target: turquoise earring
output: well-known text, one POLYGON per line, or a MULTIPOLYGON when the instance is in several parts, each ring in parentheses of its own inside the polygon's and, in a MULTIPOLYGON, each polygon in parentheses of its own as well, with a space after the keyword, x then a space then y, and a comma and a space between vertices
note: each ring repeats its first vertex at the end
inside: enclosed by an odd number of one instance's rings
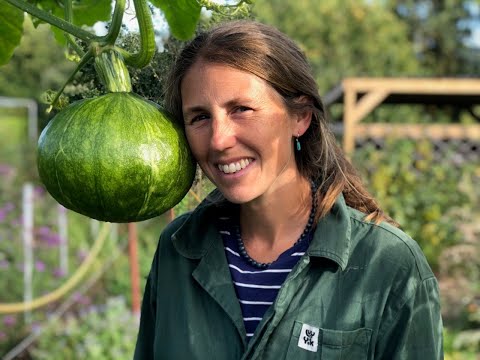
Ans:
POLYGON ((299 135, 300 137, 299 133, 295 139, 296 150, 299 151, 301 151, 301 144, 299 140, 299 135))

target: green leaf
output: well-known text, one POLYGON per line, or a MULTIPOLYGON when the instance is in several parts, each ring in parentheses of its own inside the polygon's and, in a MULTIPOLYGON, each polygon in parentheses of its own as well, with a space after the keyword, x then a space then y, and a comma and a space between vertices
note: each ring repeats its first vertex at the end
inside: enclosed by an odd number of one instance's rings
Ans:
POLYGON ((0 66, 8 63, 15 49, 19 44, 22 36, 24 15, 22 11, 9 4, 2 0, 0 0, 0 9, 2 9, 0 13, 0 66))
MULTIPOLYGON (((111 1, 107 0, 78 0, 73 3, 73 21, 75 25, 80 25, 92 26, 99 21, 109 21, 111 18, 111 14, 112 10, 111 1)), ((57 1, 47 0, 42 0, 38 2, 42 8, 47 11, 60 18, 65 19, 63 5, 62 7, 58 5, 57 1)), ((65 41, 64 32, 52 26, 56 41, 63 45, 67 42, 65 41)))
POLYGON ((161 9, 165 16, 173 36, 181 40, 188 40, 194 35, 197 23, 199 22, 201 8, 196 0, 178 0, 174 1, 168 0, 151 0, 151 4, 161 9))

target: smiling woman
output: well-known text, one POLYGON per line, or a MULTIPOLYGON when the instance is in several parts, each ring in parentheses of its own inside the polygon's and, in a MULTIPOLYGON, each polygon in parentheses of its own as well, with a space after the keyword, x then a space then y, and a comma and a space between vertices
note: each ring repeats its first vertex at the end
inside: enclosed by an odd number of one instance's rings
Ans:
MULTIPOLYGON (((310 124, 311 110, 306 110, 298 114, 290 114, 281 97, 268 83, 254 75, 228 66, 198 62, 187 73, 181 84, 183 114, 187 138, 193 153, 203 171, 225 197, 232 203, 249 203, 258 206, 268 206, 274 196, 281 195, 285 187, 301 185, 305 194, 309 194, 309 184, 307 180, 297 182, 302 178, 294 161, 292 140, 295 136, 302 136, 310 124)), ((291 202, 297 200, 297 195, 292 191, 293 199, 284 199, 291 202)))
POLYGON ((338 146, 328 126, 323 105, 305 57, 291 40, 274 28, 250 21, 227 22, 198 36, 182 51, 172 70, 166 98, 167 108, 184 127, 192 153, 203 171, 217 188, 196 210, 175 220, 162 234, 146 285, 135 359, 321 359, 442 359, 442 329, 437 282, 418 245, 396 227, 396 223, 381 211, 338 146))

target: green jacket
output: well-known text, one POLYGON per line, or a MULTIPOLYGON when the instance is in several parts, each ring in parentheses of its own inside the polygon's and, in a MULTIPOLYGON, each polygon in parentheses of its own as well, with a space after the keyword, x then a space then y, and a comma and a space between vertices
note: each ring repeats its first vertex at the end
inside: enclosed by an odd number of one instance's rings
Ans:
POLYGON ((376 225, 363 220, 364 215, 346 205, 341 195, 329 215, 319 221, 310 247, 289 275, 279 292, 276 300, 267 312, 251 340, 247 344, 242 315, 229 272, 221 237, 214 225, 221 208, 203 203, 192 213, 179 217, 168 226, 162 234, 147 281, 142 308, 140 327, 134 359, 138 360, 161 359, 183 360, 206 359, 252 359, 271 360, 290 359, 297 360, 308 359, 339 360, 387 359, 430 360, 443 359, 442 325, 437 282, 418 245, 401 231, 387 224, 376 225))

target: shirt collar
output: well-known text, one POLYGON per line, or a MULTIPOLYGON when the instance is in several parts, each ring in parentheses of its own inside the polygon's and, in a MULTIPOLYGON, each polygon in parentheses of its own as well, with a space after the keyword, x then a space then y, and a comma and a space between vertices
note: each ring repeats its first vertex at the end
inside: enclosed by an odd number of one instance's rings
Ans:
MULTIPOLYGON (((174 245, 178 252, 185 257, 193 259, 198 259, 204 256, 210 247, 215 243, 222 244, 221 237, 215 224, 218 217, 228 211, 228 203, 212 201, 211 198, 219 194, 215 191, 206 198, 193 212, 189 214, 183 224, 172 236, 174 245)), ((310 257, 323 257, 335 262, 344 270, 348 262, 350 251, 351 242, 350 238, 351 228, 350 218, 348 208, 342 194, 340 194, 330 212, 318 222, 312 241, 307 252, 310 257)))

